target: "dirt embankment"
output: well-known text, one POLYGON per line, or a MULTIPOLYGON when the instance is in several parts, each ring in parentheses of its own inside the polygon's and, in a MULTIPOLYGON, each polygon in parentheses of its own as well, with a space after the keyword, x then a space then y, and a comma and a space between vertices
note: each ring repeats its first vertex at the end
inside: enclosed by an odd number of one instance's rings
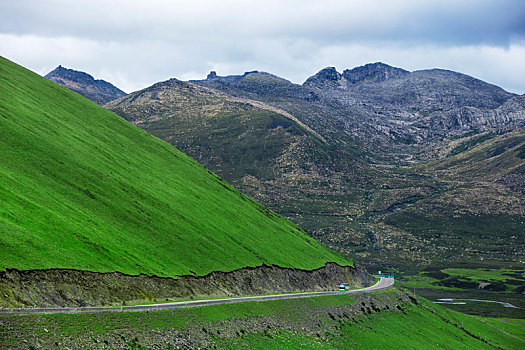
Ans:
POLYGON ((230 272, 213 272, 205 276, 182 276, 177 279, 143 275, 133 276, 117 272, 109 273, 101 273, 64 269, 54 269, 21 271, 10 269, 0 273, 0 308, 27 307, 64 307, 116 305, 149 302, 160 302, 168 300, 193 299, 294 292, 333 290, 342 282, 349 282, 354 288, 371 285, 373 278, 361 267, 343 267, 333 263, 328 263, 324 267, 310 271, 272 266, 265 266, 241 269, 230 272))

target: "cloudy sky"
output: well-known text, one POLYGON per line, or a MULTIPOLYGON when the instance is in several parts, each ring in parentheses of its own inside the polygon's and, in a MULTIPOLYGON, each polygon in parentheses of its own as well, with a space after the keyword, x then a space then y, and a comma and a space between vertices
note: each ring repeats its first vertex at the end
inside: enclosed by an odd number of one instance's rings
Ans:
POLYGON ((220 75, 239 74, 251 70, 267 71, 299 83, 326 66, 334 66, 339 70, 379 61, 410 70, 441 68, 462 72, 500 86, 511 92, 525 94, 525 0, 511 0, 368 1, 308 0, 216 1, 104 0, 0 0, 0 54, 42 75, 59 65, 87 72, 98 78, 107 80, 129 93, 174 76, 183 80, 204 78, 211 69, 220 75))

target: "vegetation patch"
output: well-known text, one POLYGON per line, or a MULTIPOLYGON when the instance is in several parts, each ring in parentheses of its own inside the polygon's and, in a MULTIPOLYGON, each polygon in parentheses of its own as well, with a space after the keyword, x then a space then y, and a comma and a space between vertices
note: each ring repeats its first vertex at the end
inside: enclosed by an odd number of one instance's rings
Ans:
POLYGON ((521 159, 525 159, 525 145, 523 145, 518 148, 517 147, 517 152, 516 156, 521 159))
POLYGON ((455 287, 455 289, 478 289, 498 291, 514 292, 517 287, 525 284, 525 270, 521 269, 502 269, 478 267, 480 268, 440 268, 434 269, 430 268, 415 275, 404 275, 399 282, 408 287, 430 288, 439 289, 443 287, 455 287), (490 285, 504 286, 496 289, 490 288, 490 285))
POLYGON ((453 156, 465 151, 473 147, 478 144, 490 139, 494 137, 496 134, 492 132, 490 132, 485 134, 473 137, 472 137, 466 141, 462 142, 461 144, 450 151, 450 155, 453 156))

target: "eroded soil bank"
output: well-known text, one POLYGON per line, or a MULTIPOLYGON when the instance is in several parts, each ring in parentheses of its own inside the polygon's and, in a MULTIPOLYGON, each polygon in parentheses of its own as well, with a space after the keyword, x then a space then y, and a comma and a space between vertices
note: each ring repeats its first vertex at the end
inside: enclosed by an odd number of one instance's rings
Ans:
POLYGON ((133 276, 116 272, 110 273, 101 273, 64 269, 54 269, 21 271, 10 269, 0 273, 0 308, 36 307, 64 307, 116 305, 167 301, 185 299, 197 299, 206 298, 311 291, 335 290, 340 282, 348 282, 354 288, 370 285, 374 280, 362 267, 356 264, 352 267, 328 263, 323 267, 310 271, 272 266, 263 266, 252 268, 245 268, 229 272, 213 272, 205 276, 182 276, 177 279, 143 275, 133 276))

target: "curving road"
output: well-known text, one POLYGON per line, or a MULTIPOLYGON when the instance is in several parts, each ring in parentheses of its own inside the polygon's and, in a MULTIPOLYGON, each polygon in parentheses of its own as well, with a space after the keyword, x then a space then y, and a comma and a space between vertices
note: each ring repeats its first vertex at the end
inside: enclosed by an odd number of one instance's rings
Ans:
POLYGON ((158 304, 143 305, 114 307, 84 307, 62 308, 24 308, 0 309, 0 314, 57 314, 94 313, 136 312, 153 311, 174 309, 226 304, 246 302, 301 298, 310 297, 336 295, 362 293, 367 293, 381 290, 389 288, 394 285, 394 280, 390 278, 381 277, 379 282, 369 287, 341 292, 313 292, 305 293, 283 294, 260 296, 242 297, 221 299, 178 302, 158 304))

